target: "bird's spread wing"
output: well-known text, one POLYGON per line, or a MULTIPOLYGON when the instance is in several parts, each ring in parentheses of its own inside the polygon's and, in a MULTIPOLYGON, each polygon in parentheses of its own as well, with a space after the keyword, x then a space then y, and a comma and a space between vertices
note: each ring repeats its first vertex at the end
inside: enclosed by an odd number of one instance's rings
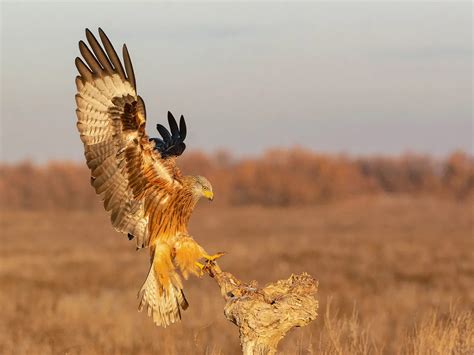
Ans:
MULTIPOLYGON (((174 163, 174 159, 166 159, 155 146, 155 142, 150 140, 145 131, 146 112, 143 100, 137 95, 135 78, 129 54, 125 44, 123 48, 124 67, 105 33, 99 29, 102 46, 90 31, 86 30, 89 47, 82 41, 78 44, 84 61, 77 57, 75 63, 80 75, 75 78, 78 92, 76 96, 78 127, 84 147, 87 164, 91 171, 91 182, 96 191, 104 200, 104 208, 111 213, 112 225, 120 232, 128 233, 129 237, 136 237, 137 247, 149 246, 148 216, 153 215, 153 211, 167 200, 179 183, 175 178, 180 174, 174 163)), ((176 135, 176 121, 170 130, 176 135)), ((175 140, 174 146, 179 145, 179 141, 175 140)), ((186 133, 184 128, 183 140, 186 133)))

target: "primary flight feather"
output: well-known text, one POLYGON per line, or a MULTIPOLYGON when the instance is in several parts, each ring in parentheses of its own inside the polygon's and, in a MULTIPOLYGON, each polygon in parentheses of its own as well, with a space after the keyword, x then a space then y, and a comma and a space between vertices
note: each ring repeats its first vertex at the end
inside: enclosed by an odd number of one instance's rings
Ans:
POLYGON ((186 279, 189 274, 201 275, 203 266, 198 260, 212 260, 219 257, 221 253, 211 256, 188 234, 187 225, 193 209, 200 198, 213 199, 212 186, 206 178, 199 176, 183 176, 175 163, 176 157, 182 154, 186 148, 184 141, 187 131, 184 116, 180 117, 179 127, 172 114, 168 113, 169 132, 163 125, 158 124, 157 129, 162 138, 149 138, 145 132, 146 112, 143 100, 137 93, 135 76, 127 47, 123 45, 123 64, 105 33, 99 28, 100 43, 88 28, 85 34, 89 45, 80 40, 79 49, 83 59, 77 57, 75 63, 80 75, 76 77, 77 126, 83 143, 86 161, 91 173, 91 183, 104 202, 105 209, 110 212, 112 224, 117 231, 127 234, 130 239, 136 238, 137 248, 150 247, 151 263, 148 275, 139 293, 140 309, 146 308, 157 325, 166 326, 181 319, 181 311, 188 307, 178 270, 186 279))

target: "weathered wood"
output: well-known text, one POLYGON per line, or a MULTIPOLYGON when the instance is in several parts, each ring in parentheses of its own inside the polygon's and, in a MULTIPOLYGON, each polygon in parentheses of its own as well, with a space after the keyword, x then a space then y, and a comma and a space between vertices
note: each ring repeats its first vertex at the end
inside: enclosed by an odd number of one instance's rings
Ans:
POLYGON ((242 350, 244 355, 269 354, 275 354, 279 342, 286 334, 290 330, 295 327, 301 327, 306 325, 317 317, 318 302, 315 298, 318 286, 318 282, 305 272, 300 275, 292 275, 286 280, 281 280, 270 284, 262 288, 258 288, 257 282, 244 283, 228 272, 223 272, 215 262, 211 262, 206 266, 206 270, 219 286, 223 297, 226 301, 224 312, 227 319, 239 327, 242 350))

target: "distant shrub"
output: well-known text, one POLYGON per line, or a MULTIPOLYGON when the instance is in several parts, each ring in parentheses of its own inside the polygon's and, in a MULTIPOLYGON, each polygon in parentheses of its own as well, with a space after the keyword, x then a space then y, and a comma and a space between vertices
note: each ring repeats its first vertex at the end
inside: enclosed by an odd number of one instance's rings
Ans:
MULTIPOLYGON (((461 200, 474 197, 474 159, 466 153, 456 152, 444 160, 437 160, 427 156, 409 154, 396 157, 379 157, 353 158, 342 155, 334 156, 314 153, 303 149, 269 150, 260 157, 237 159, 223 150, 211 156, 200 152, 189 152, 177 161, 185 173, 199 174, 207 176, 213 184, 216 195, 216 203, 239 205, 258 204, 272 206, 284 206, 318 204, 362 195, 389 194, 429 195, 455 198, 461 200)), ((89 185, 89 172, 84 164, 68 162, 54 162, 39 166, 26 161, 18 164, 4 164, 0 166, 0 209, 86 209, 99 208, 100 204, 93 190, 89 185)))

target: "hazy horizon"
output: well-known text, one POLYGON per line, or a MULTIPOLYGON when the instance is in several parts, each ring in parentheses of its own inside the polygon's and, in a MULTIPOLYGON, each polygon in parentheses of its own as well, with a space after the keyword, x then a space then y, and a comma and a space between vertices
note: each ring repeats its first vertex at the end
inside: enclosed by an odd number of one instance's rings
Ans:
POLYGON ((37 162, 68 159, 82 160, 83 150, 75 125, 75 57, 79 55, 77 41, 85 39, 84 28, 88 27, 96 33, 99 26, 105 30, 116 48, 127 42, 135 70, 138 90, 147 105, 147 133, 156 137, 155 123, 165 123, 168 109, 177 116, 184 113, 189 127, 188 149, 210 152, 222 148, 238 155, 256 155, 269 148, 285 148, 297 145, 316 151, 356 155, 397 154, 408 151, 442 157, 457 149, 472 153, 472 6, 471 2, 455 3, 406 2, 395 3, 355 2, 319 3, 162 3, 156 4, 2 3, 1 100, 1 161, 12 162, 27 159, 37 162))

